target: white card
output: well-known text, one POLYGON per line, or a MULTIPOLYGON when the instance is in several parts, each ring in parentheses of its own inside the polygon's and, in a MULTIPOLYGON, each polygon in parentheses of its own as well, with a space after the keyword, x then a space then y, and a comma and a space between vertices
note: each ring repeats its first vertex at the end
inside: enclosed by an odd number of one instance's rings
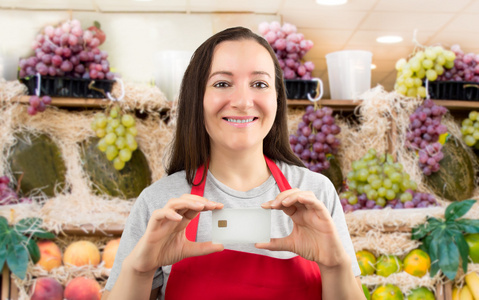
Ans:
POLYGON ((257 208, 243 208, 237 209, 227 208, 212 211, 212 243, 219 244, 246 243, 250 243, 269 242, 271 237, 271 209, 257 208))

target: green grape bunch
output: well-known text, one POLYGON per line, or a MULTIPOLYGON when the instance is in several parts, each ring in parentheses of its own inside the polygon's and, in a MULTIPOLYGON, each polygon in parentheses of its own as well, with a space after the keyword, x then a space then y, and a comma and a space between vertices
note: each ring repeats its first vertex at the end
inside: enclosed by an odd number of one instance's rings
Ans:
POLYGON ((367 153, 360 159, 352 163, 352 169, 347 176, 347 189, 339 195, 344 212, 349 212, 362 209, 381 209, 387 207, 394 209, 425 207, 437 205, 436 200, 432 195, 425 193, 421 193, 417 191, 417 184, 403 168, 403 165, 394 161, 391 154, 378 154, 375 149, 369 149, 367 153))
POLYGON ((129 114, 123 114, 118 106, 113 106, 108 114, 102 113, 97 113, 91 125, 92 129, 100 139, 97 145, 98 149, 105 153, 108 160, 113 161, 114 168, 117 170, 122 170, 127 162, 131 159, 133 151, 134 151, 139 147, 136 140, 137 132, 135 118, 129 114))
POLYGON ((463 120, 461 129, 462 137, 464 141, 469 147, 473 147, 478 150, 479 150, 479 112, 475 111, 471 111, 468 116, 468 118, 463 120))
POLYGON ((455 53, 449 50, 445 50, 442 46, 430 46, 416 52, 407 60, 402 58, 396 62, 397 77, 394 88, 396 92, 408 97, 417 97, 426 98, 427 92, 423 84, 424 80, 434 81, 445 72, 445 69, 450 69, 454 67, 454 61, 456 57, 455 53))

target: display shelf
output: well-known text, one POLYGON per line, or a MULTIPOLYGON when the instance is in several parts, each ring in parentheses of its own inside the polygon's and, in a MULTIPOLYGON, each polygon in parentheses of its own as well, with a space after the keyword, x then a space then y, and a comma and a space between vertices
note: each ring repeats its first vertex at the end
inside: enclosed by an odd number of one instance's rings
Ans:
MULTIPOLYGON (((82 108, 104 108, 112 102, 106 99, 90 98, 78 98, 56 97, 52 97, 52 101, 51 105, 59 107, 82 108)), ((171 109, 172 103, 168 102, 166 107, 163 106, 151 107, 151 109, 156 110, 163 112, 171 109)), ((20 96, 18 100, 20 103, 27 104, 29 103, 29 98, 32 96, 24 95, 25 96, 20 96)))
MULTIPOLYGON (((436 100, 432 100, 438 105, 444 106, 452 111, 463 111, 475 109, 479 109, 479 101, 469 101, 447 100, 436 100)), ((336 110, 352 111, 360 104, 362 100, 343 100, 325 99, 320 100, 321 105, 330 107, 336 110)), ((301 107, 305 106, 312 105, 312 102, 308 100, 292 100, 288 99, 287 103, 289 107, 301 107)))
POLYGON ((124 228, 124 224, 109 224, 97 227, 95 227, 89 224, 78 226, 66 224, 66 225, 62 226, 62 232, 64 235, 85 236, 121 236, 124 228))

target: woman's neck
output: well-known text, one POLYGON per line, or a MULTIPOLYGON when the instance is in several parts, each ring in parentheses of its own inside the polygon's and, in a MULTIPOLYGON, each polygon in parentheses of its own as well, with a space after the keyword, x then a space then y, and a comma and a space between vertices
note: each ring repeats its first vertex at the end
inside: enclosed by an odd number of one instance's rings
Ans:
POLYGON ((267 180, 271 174, 265 161, 262 149, 259 149, 253 153, 249 150, 248 153, 238 152, 216 152, 211 154, 209 169, 212 174, 221 182, 231 188, 240 191, 247 191, 259 186, 267 180))

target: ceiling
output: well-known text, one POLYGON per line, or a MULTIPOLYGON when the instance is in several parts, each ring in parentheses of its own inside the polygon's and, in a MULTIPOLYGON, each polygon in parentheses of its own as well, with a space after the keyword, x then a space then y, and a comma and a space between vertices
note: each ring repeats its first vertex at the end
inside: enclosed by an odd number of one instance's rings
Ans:
MULTIPOLYGON (((372 71, 372 87, 381 84, 388 90, 392 90, 396 75, 394 67, 397 60, 410 54, 414 48, 413 38, 415 33, 417 42, 423 45, 441 45, 448 47, 454 44, 459 44, 465 52, 479 53, 479 0, 349 0, 347 4, 339 6, 323 6, 316 4, 314 0, 169 0, 136 1, 130 0, 45 0, 41 1, 25 0, 0 0, 0 7, 7 8, 56 10, 63 9, 104 12, 165 12, 186 13, 231 12, 251 12, 261 14, 278 15, 282 21, 294 24, 303 35, 314 42, 314 47, 306 54, 306 59, 314 61, 316 68, 313 75, 322 79, 327 83, 327 72, 325 54, 341 50, 370 50, 373 54, 373 63, 378 67, 372 71), (396 44, 379 44, 375 39, 382 35, 400 35, 405 40, 396 44)), ((325 95, 326 99, 329 93, 326 87, 325 95)))

